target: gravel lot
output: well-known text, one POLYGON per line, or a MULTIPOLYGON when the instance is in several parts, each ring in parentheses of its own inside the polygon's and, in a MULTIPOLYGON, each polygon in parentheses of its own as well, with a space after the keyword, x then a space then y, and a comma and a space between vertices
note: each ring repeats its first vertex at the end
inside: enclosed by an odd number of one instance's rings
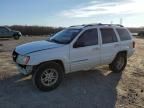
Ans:
POLYGON ((1 39, 0 42, 0 108, 57 108, 116 108, 144 108, 144 39, 136 38, 136 51, 134 55, 129 59, 127 66, 124 72, 116 74, 110 71, 107 66, 99 67, 94 70, 89 71, 85 72, 80 72, 72 73, 67 75, 62 83, 56 90, 49 92, 42 92, 38 90, 32 85, 31 76, 25 77, 19 74, 13 62, 12 63, 11 55, 12 51, 16 46, 30 41, 46 39, 48 37, 24 37, 19 40, 7 39, 1 39))

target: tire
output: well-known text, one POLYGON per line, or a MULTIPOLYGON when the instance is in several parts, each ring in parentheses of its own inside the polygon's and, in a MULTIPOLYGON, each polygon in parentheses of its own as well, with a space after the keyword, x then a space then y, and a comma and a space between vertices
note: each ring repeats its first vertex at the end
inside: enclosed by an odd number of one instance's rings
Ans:
POLYGON ((140 37, 144 36, 144 33, 139 33, 138 36, 142 36, 140 37))
POLYGON ((120 53, 118 54, 117 54, 116 58, 114 60, 109 66, 109 67, 114 73, 118 73, 122 72, 125 68, 127 63, 127 57, 126 53, 120 53))
POLYGON ((32 78, 33 83, 39 90, 44 91, 50 91, 57 88, 60 84, 62 81, 64 76, 64 72, 62 67, 58 63, 52 62, 48 62, 50 63, 45 63, 39 66, 37 70, 35 70, 37 71, 33 73, 32 78))
POLYGON ((140 33, 142 34, 139 36, 143 37, 144 35, 144 33, 140 33))
POLYGON ((18 40, 20 37, 21 36, 15 35, 12 37, 16 40, 18 40))

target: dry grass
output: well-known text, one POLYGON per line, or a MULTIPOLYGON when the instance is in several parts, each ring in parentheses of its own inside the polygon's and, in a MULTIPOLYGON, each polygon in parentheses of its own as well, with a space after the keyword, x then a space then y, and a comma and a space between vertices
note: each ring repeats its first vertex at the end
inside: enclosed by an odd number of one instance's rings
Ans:
POLYGON ((119 92, 118 98, 117 105, 122 105, 126 107, 126 106, 130 108, 140 108, 144 107, 144 39, 137 38, 136 41, 136 51, 134 55, 128 60, 128 63, 126 68, 124 72, 121 80, 117 88, 119 92))

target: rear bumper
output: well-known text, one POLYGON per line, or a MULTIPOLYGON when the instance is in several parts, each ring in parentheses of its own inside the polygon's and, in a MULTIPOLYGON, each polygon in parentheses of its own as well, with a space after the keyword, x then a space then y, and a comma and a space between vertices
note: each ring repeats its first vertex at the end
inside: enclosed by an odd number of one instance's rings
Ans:
POLYGON ((127 54, 127 57, 130 57, 134 54, 135 50, 136 49, 131 49, 133 50, 129 50, 127 54))

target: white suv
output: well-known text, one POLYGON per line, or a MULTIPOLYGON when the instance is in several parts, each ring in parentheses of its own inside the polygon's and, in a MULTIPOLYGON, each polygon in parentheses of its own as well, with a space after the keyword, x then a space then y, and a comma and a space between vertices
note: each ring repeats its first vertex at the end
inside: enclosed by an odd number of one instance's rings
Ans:
POLYGON ((89 70, 95 67, 95 66, 108 64, 110 69, 114 72, 119 72, 123 71, 127 63, 127 58, 131 56, 132 55, 134 51, 135 43, 131 34, 126 28, 121 25, 99 24, 90 24, 88 25, 72 26, 61 31, 57 33, 53 36, 47 40, 33 42, 21 45, 17 47, 16 48, 13 53, 13 59, 16 63, 21 74, 27 75, 32 74, 32 78, 34 83, 36 87, 43 91, 49 91, 56 88, 61 82, 65 74, 78 71, 85 70, 89 70))

